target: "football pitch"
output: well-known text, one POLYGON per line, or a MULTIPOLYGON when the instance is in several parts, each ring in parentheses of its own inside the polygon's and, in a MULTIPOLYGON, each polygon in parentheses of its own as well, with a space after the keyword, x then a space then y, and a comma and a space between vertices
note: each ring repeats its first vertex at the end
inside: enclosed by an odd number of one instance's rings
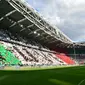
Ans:
POLYGON ((85 66, 76 66, 72 67, 65 67, 57 68, 59 67, 49 68, 45 69, 47 68, 27 68, 20 70, 10 70, 12 69, 6 70, 0 70, 0 85, 85 85, 85 66))

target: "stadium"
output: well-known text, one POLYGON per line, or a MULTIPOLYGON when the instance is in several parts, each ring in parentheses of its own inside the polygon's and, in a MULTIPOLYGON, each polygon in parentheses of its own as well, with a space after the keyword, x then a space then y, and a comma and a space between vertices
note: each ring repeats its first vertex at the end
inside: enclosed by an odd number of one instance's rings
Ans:
POLYGON ((0 0, 0 85, 85 85, 85 65, 84 67, 85 61, 85 43, 75 43, 59 29, 54 27, 51 25, 46 21, 32 8, 28 6, 20 0, 0 0))

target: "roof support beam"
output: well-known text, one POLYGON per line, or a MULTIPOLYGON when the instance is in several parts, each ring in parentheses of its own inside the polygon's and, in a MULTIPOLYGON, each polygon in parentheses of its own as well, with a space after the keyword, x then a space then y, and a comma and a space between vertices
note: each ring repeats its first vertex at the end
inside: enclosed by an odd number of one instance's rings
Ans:
POLYGON ((54 38, 48 39, 44 38, 47 39, 43 42, 45 43, 51 41, 49 42, 54 41, 54 38))
MULTIPOLYGON (((33 16, 27 13, 29 12, 22 7, 21 8, 21 4, 20 6, 16 1, 17 0, 12 0, 7 2, 11 4, 9 5, 11 5, 18 11, 22 14, 29 20, 36 25, 36 26, 45 31, 45 33, 49 34, 49 35, 53 33, 54 34, 53 36, 53 38, 55 34, 49 29, 50 28, 46 28, 46 26, 41 23, 37 20, 32 17, 33 16)), ((57 39, 57 37, 54 38, 57 39)), ((19 3, 20 3, 20 2, 19 1, 19 3)))
MULTIPOLYGON (((11 5, 12 7, 14 7, 17 11, 20 12, 23 16, 26 17, 28 20, 35 24, 37 27, 40 28, 41 30, 44 30, 46 34, 47 33, 48 35, 52 35, 55 39, 58 40, 57 36, 56 35, 57 35, 56 30, 54 29, 54 27, 50 26, 48 23, 43 20, 42 18, 41 21, 39 20, 41 18, 40 16, 38 17, 36 12, 34 12, 34 10, 29 7, 28 7, 23 3, 20 2, 20 0, 7 0, 9 4, 11 5), (30 11, 35 14, 32 15, 31 13, 28 13, 30 11), (45 23, 43 24, 42 21, 45 23), (33 15, 35 15, 33 16, 33 15), (43 28, 45 28, 43 29, 43 28), (38 19, 39 18, 39 19, 38 19)), ((63 39, 63 42, 67 42, 67 40, 64 41, 63 39)), ((63 33, 60 33, 63 34, 63 33)), ((63 36, 65 36, 63 35, 63 36)), ((62 39, 61 40, 62 41, 62 39)), ((69 42, 70 42, 70 41, 69 42)))
MULTIPOLYGON (((41 29, 35 29, 37 30, 30 32, 32 33, 27 34, 29 35, 33 34, 35 32, 39 31, 41 29)), ((37 33, 36 32, 36 34, 37 34, 37 33)))
POLYGON ((24 31, 26 29, 30 28, 34 26, 34 24, 32 24, 28 26, 27 27, 20 30, 20 32, 24 31))
MULTIPOLYGON (((43 34, 39 33, 40 35, 35 36, 35 38, 40 37, 38 36, 42 37, 43 35, 44 34, 46 33, 42 33, 43 34)), ((39 40, 40 40, 40 39, 39 38, 39 40)))
POLYGON ((24 18, 22 19, 16 22, 18 22, 18 23, 22 22, 26 20, 26 18, 24 18))
POLYGON ((18 23, 19 24, 21 22, 25 21, 27 19, 25 18, 22 19, 14 23, 10 26, 10 28, 14 26, 18 23))
POLYGON ((54 42, 57 42, 57 40, 52 40, 54 41, 47 42, 50 44, 54 42))
POLYGON ((46 39, 45 38, 44 34, 43 36, 40 40, 46 39))
POLYGON ((6 16, 8 16, 14 13, 15 12, 17 11, 15 10, 14 10, 10 12, 5 15, 6 16))
POLYGON ((0 18, 0 21, 4 19, 4 17, 6 17, 14 13, 15 12, 17 11, 15 10, 12 11, 8 13, 4 16, 0 18))

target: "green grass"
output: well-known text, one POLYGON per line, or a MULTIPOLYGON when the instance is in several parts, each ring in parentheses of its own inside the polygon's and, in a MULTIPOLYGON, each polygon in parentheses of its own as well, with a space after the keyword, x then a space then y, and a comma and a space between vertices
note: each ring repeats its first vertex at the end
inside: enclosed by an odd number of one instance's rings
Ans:
MULTIPOLYGON (((24 70, 0 70, 0 85, 78 85, 79 83, 80 82, 85 79, 85 66, 74 66, 76 67, 71 67, 57 68, 53 67, 55 68, 46 68, 48 69, 42 68, 32 68, 32 71, 29 67, 28 69, 30 70, 27 70, 27 68, 24 70)), ((81 85, 85 85, 85 81, 80 84, 81 85)))

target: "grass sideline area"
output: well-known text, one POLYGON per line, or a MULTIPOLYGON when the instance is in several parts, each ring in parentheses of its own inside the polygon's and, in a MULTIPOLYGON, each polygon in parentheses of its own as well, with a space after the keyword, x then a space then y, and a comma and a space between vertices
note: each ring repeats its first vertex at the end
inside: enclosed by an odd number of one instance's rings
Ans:
POLYGON ((45 68, 47 67, 43 68, 45 67, 39 68, 40 67, 36 68, 30 68, 30 67, 28 68, 26 67, 15 70, 15 67, 13 68, 14 67, 10 68, 12 67, 6 68, 8 67, 4 68, 6 70, 0 70, 0 85, 85 85, 85 66, 67 66, 65 67, 51 67, 45 68))

